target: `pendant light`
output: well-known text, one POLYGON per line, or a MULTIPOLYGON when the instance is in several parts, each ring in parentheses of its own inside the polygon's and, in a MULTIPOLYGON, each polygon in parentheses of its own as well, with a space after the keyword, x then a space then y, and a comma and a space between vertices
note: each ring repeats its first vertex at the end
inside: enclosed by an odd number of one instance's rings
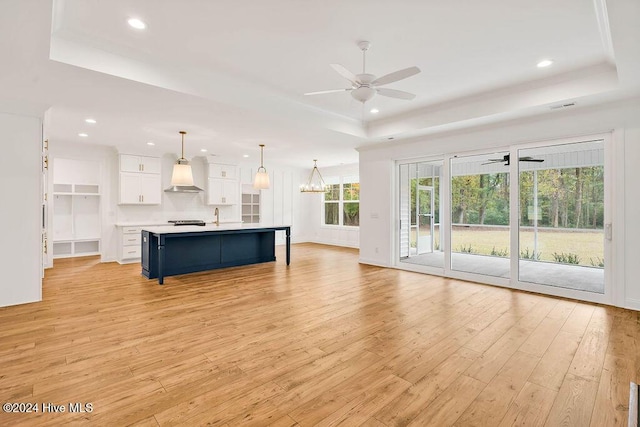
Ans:
POLYGON ((261 151, 261 160, 260 165, 255 176, 253 187, 256 189, 269 189, 270 185, 269 175, 268 174, 265 167, 263 165, 263 154, 264 144, 259 144, 261 151))
POLYGON ((325 193, 326 185, 317 167, 317 159, 314 159, 314 166, 312 170, 307 183, 300 186, 300 192, 317 193, 325 193))
POLYGON ((182 146, 181 157, 174 164, 171 181, 171 187, 165 189, 165 192, 199 192, 203 190, 195 186, 194 183, 193 175, 191 166, 188 161, 184 156, 184 137, 187 131, 179 131, 182 139, 182 146))

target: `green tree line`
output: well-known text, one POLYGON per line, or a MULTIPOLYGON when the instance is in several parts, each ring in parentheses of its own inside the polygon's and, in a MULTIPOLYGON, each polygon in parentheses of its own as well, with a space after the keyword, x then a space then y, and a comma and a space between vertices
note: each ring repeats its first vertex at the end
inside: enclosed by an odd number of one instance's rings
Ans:
MULTIPOLYGON (((540 170, 536 172, 528 171, 520 172, 520 196, 519 211, 520 223, 524 225, 533 225, 535 215, 534 210, 534 178, 537 178, 538 208, 538 225, 542 227, 602 229, 604 220, 604 171, 602 166, 540 170)), ((458 176, 452 177, 452 222, 460 224, 509 225, 509 173, 496 173, 492 174, 458 176)))

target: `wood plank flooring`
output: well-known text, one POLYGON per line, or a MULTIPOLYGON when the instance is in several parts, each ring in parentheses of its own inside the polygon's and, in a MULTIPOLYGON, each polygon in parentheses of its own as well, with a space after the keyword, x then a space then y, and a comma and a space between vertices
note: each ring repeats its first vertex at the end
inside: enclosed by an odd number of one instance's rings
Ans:
POLYGON ((0 412, 0 425, 60 425, 69 423, 116 426, 200 425, 349 426, 475 426, 548 425, 603 426, 626 425, 630 381, 640 381, 640 331, 636 312, 396 270, 360 265, 356 250, 310 244, 292 245, 292 265, 285 266, 283 248, 277 248, 278 262, 167 278, 164 287, 140 277, 140 265, 101 264, 96 257, 58 260, 45 276, 42 302, 0 309, 0 402, 38 403, 40 412, 23 414, 0 412), (70 412, 69 403, 92 403, 92 412, 70 412), (65 405, 65 413, 43 413, 42 403, 65 405))

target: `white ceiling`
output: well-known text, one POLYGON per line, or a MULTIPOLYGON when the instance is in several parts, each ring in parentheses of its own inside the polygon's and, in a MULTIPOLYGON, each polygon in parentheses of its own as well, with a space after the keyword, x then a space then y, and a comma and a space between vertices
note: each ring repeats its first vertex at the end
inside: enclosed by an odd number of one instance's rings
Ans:
POLYGON ((356 147, 429 135, 437 132, 539 114, 559 114, 548 109, 553 105, 576 101, 576 108, 637 94, 640 86, 638 44, 639 32, 633 18, 639 2, 632 0, 568 0, 449 2, 430 0, 398 1, 364 0, 309 2, 297 0, 244 1, 69 0, 3 0, 0 5, 0 54, 11 66, 0 69, 0 110, 35 112, 51 107, 45 127, 52 140, 116 146, 121 151, 178 152, 180 130, 187 130, 187 156, 201 155, 201 147, 211 153, 239 158, 244 153, 257 160, 259 143, 266 143, 265 158, 304 167, 318 157, 320 166, 357 162, 356 147), (373 43, 367 55, 367 72, 380 76, 415 64, 422 73, 386 87, 416 93, 416 100, 406 101, 377 96, 363 107, 346 92, 304 97, 305 92, 350 87, 328 64, 338 63, 355 73, 362 73, 362 55, 356 44, 361 39, 373 43), (149 25, 145 31, 131 29, 126 22, 129 17, 138 17, 149 25), (535 64, 543 58, 553 58, 553 66, 539 70, 535 64), (97 125, 85 125, 84 118, 95 117, 97 125), (376 116, 368 112, 373 106, 381 111, 376 116), (77 137, 78 132, 88 132, 89 138, 77 137))

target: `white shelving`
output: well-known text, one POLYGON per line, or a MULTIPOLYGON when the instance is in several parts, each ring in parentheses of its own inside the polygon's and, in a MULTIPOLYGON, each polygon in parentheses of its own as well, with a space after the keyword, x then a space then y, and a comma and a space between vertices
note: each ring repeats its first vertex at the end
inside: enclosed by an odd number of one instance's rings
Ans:
POLYGON ((242 221, 245 223, 260 223, 260 194, 256 189, 256 193, 242 193, 242 221))
POLYGON ((95 182, 99 182, 99 166, 98 162, 56 158, 54 162, 53 205, 53 258, 59 258, 81 256, 96 255, 100 254, 101 217, 100 212, 100 185, 95 182))

